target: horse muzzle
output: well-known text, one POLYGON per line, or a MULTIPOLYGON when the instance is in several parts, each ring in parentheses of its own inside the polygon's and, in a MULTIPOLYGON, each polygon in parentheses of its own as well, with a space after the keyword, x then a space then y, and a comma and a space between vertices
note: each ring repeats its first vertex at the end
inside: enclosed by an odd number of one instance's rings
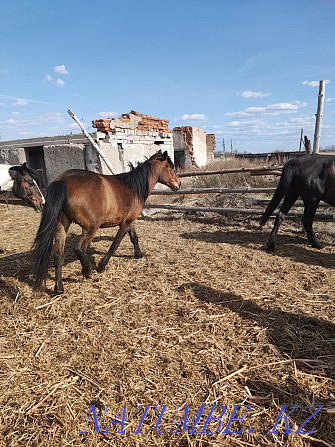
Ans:
POLYGON ((39 203, 35 203, 35 202, 30 200, 26 198, 21 199, 30 207, 35 208, 33 209, 37 212, 42 212, 44 207, 44 203, 43 202, 39 203))

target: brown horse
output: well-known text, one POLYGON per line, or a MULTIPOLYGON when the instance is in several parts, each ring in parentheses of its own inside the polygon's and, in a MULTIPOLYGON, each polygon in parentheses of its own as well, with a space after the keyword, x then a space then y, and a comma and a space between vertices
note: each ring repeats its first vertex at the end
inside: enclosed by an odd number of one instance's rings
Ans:
POLYGON ((34 244, 35 263, 34 268, 34 276, 36 288, 41 289, 42 284, 46 277, 50 255, 54 244, 55 275, 56 273, 55 293, 63 293, 62 272, 66 234, 72 221, 82 227, 82 235, 76 248, 75 252, 82 265, 82 272, 85 277, 89 277, 92 269, 86 250, 99 228, 120 226, 111 247, 98 264, 98 271, 102 272, 127 232, 134 246, 136 259, 143 256, 138 244, 138 240, 133 223, 141 214, 146 200, 158 181, 174 190, 179 189, 181 183, 173 164, 167 153, 159 151, 147 160, 132 168, 129 172, 116 175, 105 175, 83 170, 70 170, 63 173, 50 184, 46 196, 46 203, 34 244))

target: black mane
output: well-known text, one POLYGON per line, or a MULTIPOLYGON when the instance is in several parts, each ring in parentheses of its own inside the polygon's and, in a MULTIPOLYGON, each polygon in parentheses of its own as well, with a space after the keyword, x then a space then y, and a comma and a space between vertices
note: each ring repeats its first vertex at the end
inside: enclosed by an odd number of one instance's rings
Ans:
MULTIPOLYGON (((149 176, 152 170, 152 161, 153 161, 162 156, 162 152, 158 152, 143 162, 138 162, 136 166, 129 162, 130 172, 121 173, 116 175, 115 176, 136 193, 139 198, 145 201, 148 197, 149 193, 149 176)), ((170 166, 174 168, 173 162, 168 155, 167 158, 170 166)))

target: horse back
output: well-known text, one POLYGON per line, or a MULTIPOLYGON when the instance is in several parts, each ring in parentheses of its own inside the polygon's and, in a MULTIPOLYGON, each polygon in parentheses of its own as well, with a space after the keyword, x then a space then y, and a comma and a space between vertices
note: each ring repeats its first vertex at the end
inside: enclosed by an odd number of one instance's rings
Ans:
POLYGON ((99 227, 107 227, 119 225, 125 221, 133 222, 141 213, 143 209, 144 203, 138 200, 130 188, 112 175, 106 175, 84 170, 71 169, 65 172, 55 179, 55 181, 61 181, 65 183, 68 193, 68 202, 64 211, 72 221, 84 227, 94 226, 99 227))
POLYGON ((332 205, 335 205, 335 156, 327 155, 314 154, 297 158, 288 162, 294 164, 296 172, 294 182, 294 188, 298 191, 302 198, 306 197, 310 199, 318 198, 332 205))

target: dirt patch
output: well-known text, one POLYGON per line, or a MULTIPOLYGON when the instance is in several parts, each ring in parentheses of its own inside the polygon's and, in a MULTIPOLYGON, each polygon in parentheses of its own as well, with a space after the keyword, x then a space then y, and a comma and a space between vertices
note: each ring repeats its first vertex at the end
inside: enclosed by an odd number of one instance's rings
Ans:
MULTIPOLYGON (((170 213, 139 220, 135 225, 145 257, 136 261, 130 240, 125 239, 103 274, 94 273, 91 279, 83 279, 72 249, 80 232, 78 227, 72 226, 67 240, 64 273, 65 295, 56 297, 46 293, 38 294, 32 290, 31 273, 33 260, 30 250, 41 216, 26 207, 12 206, 9 214, 2 204, 0 210, 3 253, 0 258, 1 317, 0 334, 0 368, 1 382, 0 445, 9 446, 225 446, 304 446, 335 445, 335 362, 334 239, 332 224, 317 224, 326 247, 321 251, 310 248, 298 225, 291 222, 284 223, 278 237, 276 255, 263 251, 272 224, 259 234, 255 220, 214 217, 207 219, 170 213), (293 433, 316 408, 305 409, 307 405, 325 405, 301 430, 310 434, 288 434, 284 418, 276 428, 276 433, 269 433, 275 426, 282 407, 286 403, 286 413, 299 405, 287 418, 289 431, 293 433), (217 419, 204 424, 214 404, 227 407, 220 430, 211 434, 220 426, 217 419), (193 420, 183 434, 183 416, 188 408, 188 421, 203 406, 203 413, 192 434, 193 420), (224 433, 236 404, 251 405, 238 410, 234 417, 245 419, 232 421, 228 432, 244 431, 239 434, 224 433), (144 410, 138 405, 158 405, 148 409, 140 434, 136 433, 144 410), (95 406, 97 422, 102 421, 99 434, 96 430, 90 404, 95 406)), ((117 229, 100 230, 91 245, 91 255, 95 262, 107 251, 117 229)), ((53 289, 53 269, 49 270, 48 288, 53 289)), ((224 407, 216 407, 212 416, 219 417, 224 407)))

